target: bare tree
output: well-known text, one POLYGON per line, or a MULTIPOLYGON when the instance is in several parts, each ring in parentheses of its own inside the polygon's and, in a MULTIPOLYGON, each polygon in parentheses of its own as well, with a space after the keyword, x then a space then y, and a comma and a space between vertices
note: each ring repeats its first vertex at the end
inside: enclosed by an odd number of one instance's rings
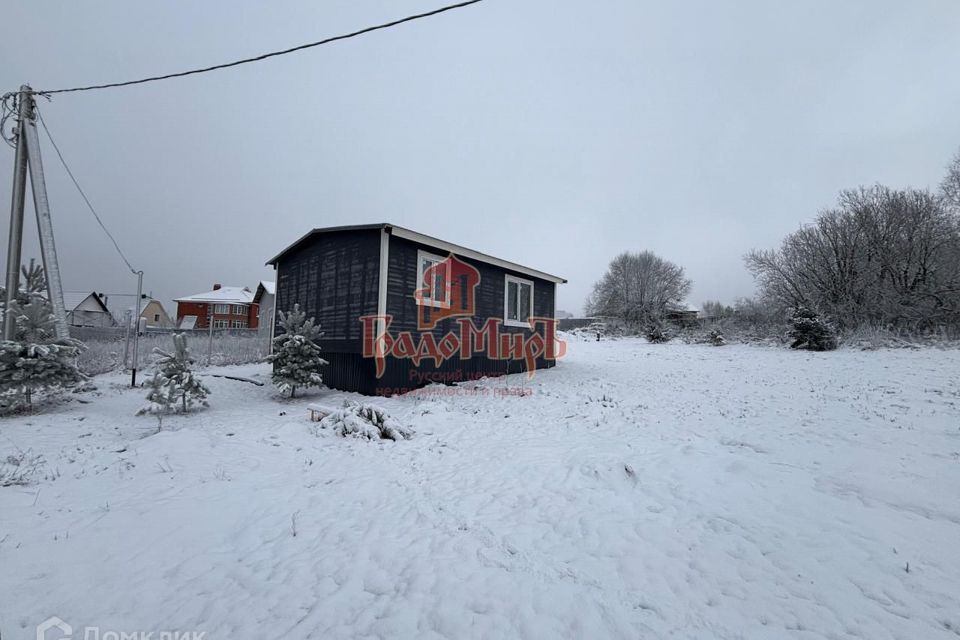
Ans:
POLYGON ((768 304, 753 298, 742 298, 736 300, 734 306, 734 318, 737 324, 743 327, 771 327, 783 323, 785 319, 783 315, 779 313, 768 304))
POLYGON ((960 150, 958 150, 951 161, 947 168, 947 174, 941 183, 941 192, 948 206, 956 210, 960 210, 960 150))
POLYGON ((629 322, 637 323, 660 317, 669 305, 678 305, 684 301, 691 288, 691 281, 685 277, 683 268, 648 251, 638 253, 624 252, 612 260, 605 275, 595 285, 585 304, 588 314, 616 317, 629 322))
POLYGON ((782 310, 790 307, 807 306, 826 314, 842 328, 865 324, 920 328, 960 322, 960 226, 957 214, 945 206, 944 198, 924 190, 895 190, 878 185, 841 192, 837 208, 822 211, 814 222, 787 236, 779 249, 754 251, 746 256, 747 266, 756 278, 762 299, 782 310))

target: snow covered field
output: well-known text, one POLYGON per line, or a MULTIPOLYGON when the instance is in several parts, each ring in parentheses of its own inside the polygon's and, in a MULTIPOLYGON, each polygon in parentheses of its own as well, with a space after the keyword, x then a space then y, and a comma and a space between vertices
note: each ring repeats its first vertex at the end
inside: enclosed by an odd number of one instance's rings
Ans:
MULTIPOLYGON (((167 418, 159 434, 154 417, 134 417, 144 392, 125 389, 121 375, 97 377, 98 390, 37 415, 0 421, 0 460, 22 449, 47 461, 33 485, 0 488, 0 630, 4 639, 35 637, 36 624, 55 614, 73 626, 75 639, 86 626, 117 632, 205 631, 205 638, 806 638, 960 638, 960 352, 935 350, 843 351, 821 354, 740 345, 716 347, 624 341, 572 343, 563 364, 528 381, 520 376, 460 386, 463 395, 372 399, 417 432, 411 441, 374 443, 313 432, 306 403, 336 404, 349 395, 326 390, 296 401, 278 400, 271 388, 209 377, 211 408, 193 416, 167 418), (496 393, 521 385, 532 393, 523 396, 496 393)), ((264 364, 212 370, 268 378, 264 364)))

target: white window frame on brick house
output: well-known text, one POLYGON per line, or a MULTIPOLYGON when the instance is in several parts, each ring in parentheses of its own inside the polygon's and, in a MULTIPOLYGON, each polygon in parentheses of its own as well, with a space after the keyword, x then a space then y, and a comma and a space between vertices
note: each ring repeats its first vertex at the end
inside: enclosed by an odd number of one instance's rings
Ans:
MULTIPOLYGON (((445 271, 442 284, 435 281, 429 297, 415 296, 415 300, 418 305, 442 308, 449 308, 451 303, 451 290, 452 266, 450 261, 445 262, 445 271), (443 299, 437 299, 438 285, 442 287, 443 299)), ((447 258, 420 250, 417 251, 417 272, 416 291, 420 290, 423 286, 425 272, 434 264, 444 263, 447 258)))
POLYGON ((217 314, 226 315, 230 313, 230 304, 215 304, 214 307, 213 313, 217 314))
POLYGON ((213 329, 229 329, 229 321, 220 319, 215 319, 213 322, 213 329))
POLYGON ((236 315, 246 315, 246 310, 245 305, 241 305, 237 304, 239 305, 233 305, 233 314, 236 315))
POLYGON ((534 316, 534 282, 530 280, 513 276, 509 274, 505 274, 504 285, 504 296, 503 319, 505 326, 522 327, 529 328, 529 318, 534 316), (521 319, 521 299, 523 286, 529 286, 529 294, 528 298, 529 304, 527 316, 521 319), (517 314, 515 318, 510 317, 510 288, 511 283, 516 285, 515 301, 517 314))

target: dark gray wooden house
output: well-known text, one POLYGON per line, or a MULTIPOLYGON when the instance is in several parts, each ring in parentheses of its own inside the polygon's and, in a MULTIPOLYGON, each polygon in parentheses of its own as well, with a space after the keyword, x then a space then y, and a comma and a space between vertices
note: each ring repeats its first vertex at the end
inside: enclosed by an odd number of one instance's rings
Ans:
POLYGON ((276 311, 288 311, 297 303, 308 317, 313 316, 324 332, 320 347, 329 363, 321 369, 325 384, 333 388, 369 394, 389 395, 405 392, 433 382, 450 383, 554 366, 564 347, 556 340, 554 319, 556 288, 565 279, 394 225, 384 223, 313 229, 267 262, 276 269, 276 311))

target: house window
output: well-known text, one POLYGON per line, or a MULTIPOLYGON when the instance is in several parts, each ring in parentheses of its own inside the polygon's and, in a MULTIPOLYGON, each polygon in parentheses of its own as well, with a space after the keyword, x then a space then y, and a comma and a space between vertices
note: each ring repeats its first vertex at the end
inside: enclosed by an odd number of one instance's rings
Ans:
POLYGON ((225 329, 229 328, 229 321, 225 320, 213 320, 213 329, 225 329))
POLYGON ((516 326, 529 327, 528 321, 532 313, 533 305, 533 296, 534 282, 506 274, 505 279, 504 324, 508 326, 516 326))
POLYGON ((154 314, 154 322, 159 322, 160 320, 160 315, 158 314, 154 314))
POLYGON ((214 307, 214 313, 219 314, 229 314, 230 305, 226 304, 216 304, 214 307))
POLYGON ((418 304, 445 308, 450 306, 451 272, 451 263, 442 257, 418 250, 418 258, 417 281, 415 298, 418 304))
POLYGON ((246 328, 247 324, 245 321, 235 320, 233 321, 232 322, 232 328, 237 329, 239 329, 246 328))
POLYGON ((233 314, 236 315, 246 315, 246 311, 244 305, 234 305, 233 308, 233 314))

